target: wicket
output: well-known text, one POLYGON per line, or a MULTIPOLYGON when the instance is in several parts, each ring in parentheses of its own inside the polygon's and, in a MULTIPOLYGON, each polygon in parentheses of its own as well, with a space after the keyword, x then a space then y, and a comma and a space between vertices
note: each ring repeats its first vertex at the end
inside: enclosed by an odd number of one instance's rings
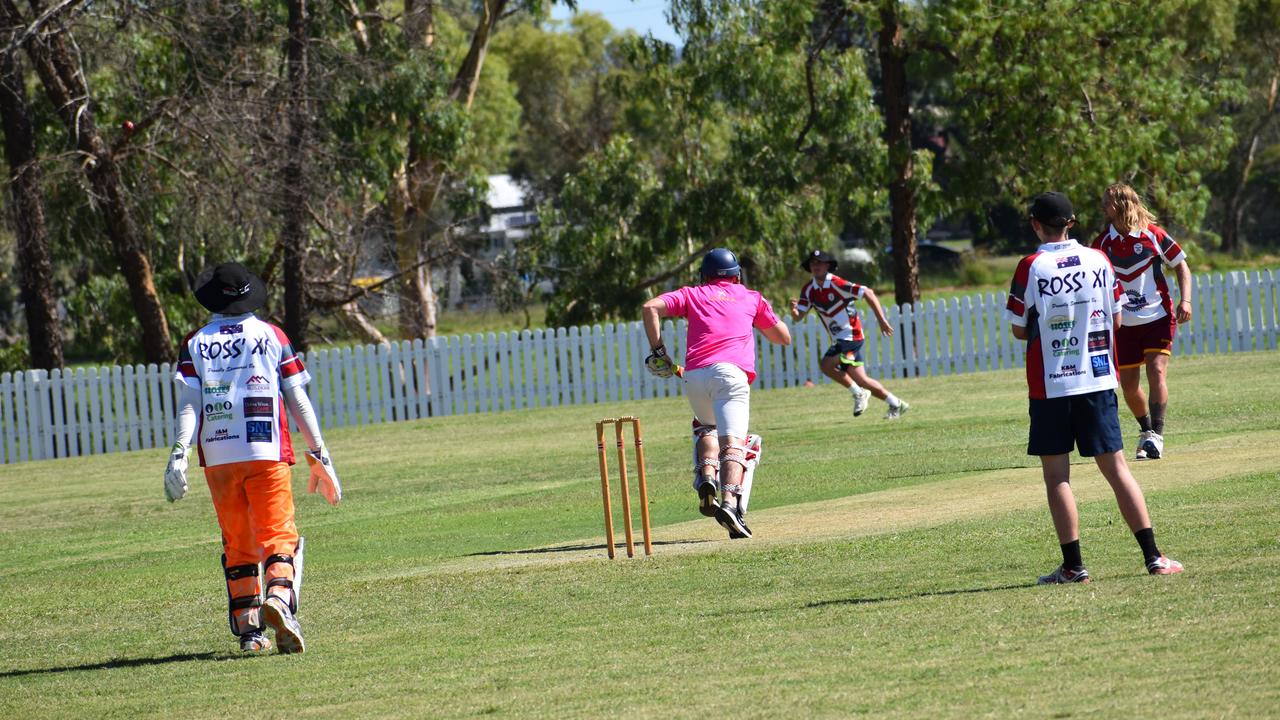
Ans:
POLYGON ((596 435, 605 522, 606 545, 609 559, 615 557, 610 485, 605 445, 605 425, 614 425, 617 446, 620 488, 626 541, 627 557, 634 557, 634 545, 624 437, 624 424, 631 423, 634 442, 645 555, 652 555, 652 548, 643 444, 639 418, 631 416, 604 419, 596 423, 596 435))

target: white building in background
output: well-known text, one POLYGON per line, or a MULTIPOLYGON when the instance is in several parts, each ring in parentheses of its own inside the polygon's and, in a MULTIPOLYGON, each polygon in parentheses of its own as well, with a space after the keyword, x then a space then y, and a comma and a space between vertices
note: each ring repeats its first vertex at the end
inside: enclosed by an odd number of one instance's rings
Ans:
MULTIPOLYGON (((526 189, 508 174, 487 176, 488 190, 486 194, 484 219, 462 232, 457 238, 469 254, 482 261, 491 262, 504 252, 512 251, 516 242, 528 236, 538 219, 526 189)), ((458 308, 465 302, 483 304, 487 301, 486 290, 468 286, 468 276, 474 279, 477 275, 469 266, 469 261, 459 258, 448 264, 433 268, 433 284, 439 294, 439 300, 444 308, 458 308)), ((394 286, 387 286, 375 295, 361 300, 361 307, 373 317, 392 317, 398 313, 399 298, 394 286)), ((370 285, 395 273, 395 268, 384 261, 373 261, 356 281, 356 285, 370 285)))
MULTIPOLYGON (((471 248, 474 256, 484 261, 493 261, 503 253, 513 251, 515 243, 528 236, 538 219, 530 200, 528 190, 507 174, 487 176, 488 190, 486 197, 486 219, 475 230, 476 243, 464 242, 471 248)), ((467 288, 463 259, 457 259, 446 269, 447 278, 437 278, 437 282, 443 279, 445 307, 456 308, 464 301, 467 288)), ((468 300, 484 302, 484 296, 474 296, 468 300)))

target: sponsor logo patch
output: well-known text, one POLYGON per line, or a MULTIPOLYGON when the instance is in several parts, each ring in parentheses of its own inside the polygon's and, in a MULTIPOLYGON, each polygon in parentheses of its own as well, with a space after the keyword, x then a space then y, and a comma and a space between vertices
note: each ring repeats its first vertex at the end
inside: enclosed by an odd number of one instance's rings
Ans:
POLYGON ((1087 274, 1083 271, 1076 271, 1059 276, 1037 279, 1037 288, 1040 296, 1051 297, 1061 294, 1078 292, 1084 289, 1084 282, 1087 274))
POLYGON ((1094 355, 1090 356, 1093 377, 1101 377, 1109 375, 1111 372, 1109 355, 1104 354, 1102 355, 1094 355))
POLYGON ((1078 348, 1080 341, 1078 337, 1070 337, 1068 338, 1052 340, 1052 357, 1073 357, 1078 356, 1082 353, 1078 348))
POLYGON ((260 375, 253 375, 246 380, 245 388, 251 392, 269 392, 271 388, 269 380, 265 377, 260 375))
POLYGON ((1095 309, 1090 313, 1089 322, 1091 327, 1099 327, 1107 324, 1107 320, 1106 313, 1100 309, 1095 309))
POLYGON ((1060 372, 1048 374, 1049 379, 1054 380, 1084 375, 1085 373, 1077 368, 1075 364, 1063 365, 1060 372))
POLYGON ((266 442, 267 443, 272 442, 272 423, 269 421, 246 421, 246 428, 247 442, 254 443, 266 442))
POLYGON ((205 421, 221 421, 230 420, 234 417, 232 411, 233 405, 229 400, 209 402, 204 405, 204 409, 203 417, 205 421))
POLYGON ((1087 348, 1089 352, 1105 351, 1110 349, 1110 332, 1106 330, 1092 331, 1088 333, 1087 344, 1087 348))
POLYGON ((216 396, 229 394, 231 387, 230 383, 217 380, 205 381, 203 388, 203 394, 216 396))
POLYGON ((197 342, 196 347, 199 357, 206 360, 233 359, 241 357, 244 353, 246 342, 244 338, 235 338, 237 339, 218 342, 197 342))
POLYGON ((1067 316, 1061 315, 1054 315, 1049 318, 1049 326, 1051 330, 1060 331, 1064 331, 1069 330, 1074 327, 1076 321, 1067 316))
POLYGON ((247 417, 272 417, 274 410, 274 403, 272 398, 266 397, 246 397, 243 401, 244 415, 247 417))
POLYGON ((225 441, 238 440, 240 439, 240 435, 236 434, 231 434, 227 428, 218 428, 212 436, 204 438, 203 442, 208 443, 225 441))
POLYGON ((1139 310, 1146 306, 1147 302, 1144 295, 1135 291, 1127 290, 1125 293, 1127 301, 1124 306, 1127 309, 1132 311, 1139 310))

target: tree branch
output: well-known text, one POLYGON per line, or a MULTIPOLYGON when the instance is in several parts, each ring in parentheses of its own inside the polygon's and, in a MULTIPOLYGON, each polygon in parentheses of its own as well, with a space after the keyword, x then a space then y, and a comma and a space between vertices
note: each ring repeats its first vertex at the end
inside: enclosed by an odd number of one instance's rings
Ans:
POLYGON ((20 48, 32 37, 41 31, 42 26, 59 14, 72 9, 85 0, 64 0, 49 9, 28 25, 22 33, 9 42, 0 54, 8 55, 20 48))
POLYGON ((818 41, 808 52, 805 64, 805 78, 809 109, 805 123, 795 141, 795 147, 798 152, 802 146, 807 135, 817 122, 818 110, 813 74, 813 68, 817 59, 830 40, 838 26, 848 16, 848 8, 842 7, 831 19, 818 41))

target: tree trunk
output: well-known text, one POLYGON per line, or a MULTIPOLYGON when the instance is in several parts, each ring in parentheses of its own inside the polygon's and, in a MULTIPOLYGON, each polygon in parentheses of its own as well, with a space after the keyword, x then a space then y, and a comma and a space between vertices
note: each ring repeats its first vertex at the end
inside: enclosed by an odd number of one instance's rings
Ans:
POLYGON ((895 291, 895 300, 898 305, 913 304, 920 299, 916 235, 916 196, 911 138, 910 100, 906 72, 908 53, 898 12, 898 0, 884 0, 880 12, 882 26, 877 39, 882 78, 882 97, 890 176, 889 196, 891 209, 895 291))
POLYGON ((306 0, 286 0, 289 36, 286 45, 288 88, 288 122, 287 159, 283 171, 283 224, 282 228, 284 291, 284 330, 299 351, 306 351, 310 310, 308 304, 304 267, 308 246, 307 238, 306 205, 308 194, 306 184, 306 145, 309 126, 307 102, 308 92, 308 26, 306 0))
MULTIPOLYGON (((401 271, 418 264, 418 271, 409 275, 401 286, 401 315, 402 333, 407 337, 430 337, 435 335, 437 314, 436 295, 432 287, 431 266, 424 262, 430 232, 428 221, 446 178, 443 160, 411 146, 408 151, 403 174, 396 178, 398 200, 394 203, 393 210, 397 217, 397 256, 401 271)), ((472 105, 492 33, 506 8, 509 0, 484 0, 478 24, 472 35, 468 52, 460 66, 450 87, 449 98, 469 110, 472 105)), ((410 22, 406 32, 411 42, 427 45, 434 41, 434 27, 430 12, 431 2, 406 2, 406 15, 410 22)))
POLYGON ((23 74, 17 55, 12 53, 0 58, 0 120, 3 124, 6 154, 10 170, 10 182, 18 252, 21 292, 28 332, 30 359, 34 367, 50 370, 64 366, 62 329, 57 313, 52 281, 52 271, 40 184, 41 180, 31 113, 26 94, 23 74))
POLYGON ((1244 196, 1256 157, 1261 138, 1276 115, 1278 92, 1280 88, 1280 74, 1272 75, 1265 107, 1265 112, 1253 126, 1248 144, 1230 164, 1229 175, 1230 184, 1226 191, 1224 201, 1221 251, 1236 253, 1241 248, 1240 231, 1244 207, 1244 196))
MULTIPOLYGON (((38 33, 24 45, 50 102, 57 111, 81 158, 82 168, 93 190, 93 199, 103 214, 105 226, 128 287, 133 308, 141 329, 144 356, 148 362, 161 363, 175 361, 176 355, 162 305, 158 297, 146 245, 129 211, 122 179, 109 147, 97 129, 87 91, 81 80, 83 73, 67 46, 65 29, 53 26, 49 31, 38 33)), ((12 0, 1 0, 0 9, 11 27, 24 27, 28 25, 12 0)))
POLYGON ((338 316, 339 321, 348 329, 353 331, 360 335, 366 342, 380 345, 389 344, 388 339, 380 332, 376 326, 364 313, 359 307, 357 301, 351 301, 341 306, 338 316))

